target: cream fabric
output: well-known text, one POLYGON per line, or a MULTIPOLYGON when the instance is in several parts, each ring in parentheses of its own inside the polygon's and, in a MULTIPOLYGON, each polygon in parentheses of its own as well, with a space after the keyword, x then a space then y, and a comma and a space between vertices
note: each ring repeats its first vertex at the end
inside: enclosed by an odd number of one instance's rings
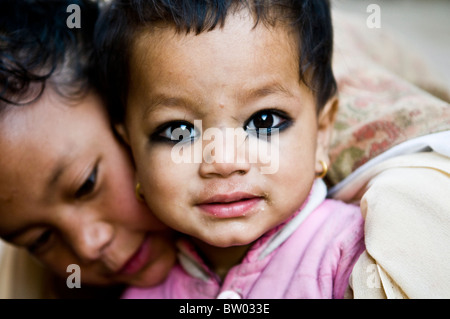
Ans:
POLYGON ((361 194, 361 211, 365 220, 365 232, 366 252, 362 254, 351 275, 350 282, 354 298, 450 298, 450 158, 435 152, 424 152, 395 157, 379 164, 360 175, 358 179, 334 196, 349 201, 358 201, 361 194))

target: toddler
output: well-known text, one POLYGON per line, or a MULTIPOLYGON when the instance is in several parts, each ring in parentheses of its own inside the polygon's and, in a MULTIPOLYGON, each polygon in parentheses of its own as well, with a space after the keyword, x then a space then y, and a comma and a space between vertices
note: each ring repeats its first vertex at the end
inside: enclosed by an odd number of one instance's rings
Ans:
POLYGON ((129 288, 123 298, 344 298, 352 268, 363 250, 363 221, 358 207, 326 198, 326 187, 323 181, 329 160, 327 151, 338 103, 335 80, 331 68, 332 46, 332 26, 328 1, 113 1, 98 25, 97 39, 108 90, 111 114, 118 132, 131 147, 139 181, 136 190, 146 201, 153 213, 169 226, 189 236, 179 243, 180 261, 163 284, 152 288, 129 288))

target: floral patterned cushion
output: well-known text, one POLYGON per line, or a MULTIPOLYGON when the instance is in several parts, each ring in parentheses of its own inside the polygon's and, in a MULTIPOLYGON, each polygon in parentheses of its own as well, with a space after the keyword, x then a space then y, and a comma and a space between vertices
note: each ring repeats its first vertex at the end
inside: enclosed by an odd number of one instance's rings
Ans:
MULTIPOLYGON (((361 26, 357 26, 349 19, 342 15, 334 16, 335 30, 335 37, 334 70, 338 86, 340 104, 330 149, 331 165, 327 177, 330 184, 335 185, 364 163, 396 145, 413 138, 450 129, 450 104, 440 99, 400 76, 398 71, 388 67, 394 62, 380 64, 380 59, 376 59, 377 55, 369 51, 370 47, 361 32, 361 26)), ((390 52, 393 59, 398 59, 403 53, 393 50, 393 43, 374 41, 372 49, 390 52)), ((409 65, 410 68, 423 67, 418 59, 415 63, 409 65)), ((382 58, 386 62, 386 53, 382 58)), ((409 59, 408 64, 415 60, 409 59)), ((400 65, 403 60, 397 60, 400 65)))

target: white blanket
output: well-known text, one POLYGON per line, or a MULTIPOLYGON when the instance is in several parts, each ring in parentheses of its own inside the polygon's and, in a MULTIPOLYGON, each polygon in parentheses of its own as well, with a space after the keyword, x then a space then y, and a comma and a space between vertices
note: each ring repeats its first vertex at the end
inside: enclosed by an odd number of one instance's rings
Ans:
POLYGON ((350 279, 350 284, 354 298, 450 298, 450 158, 436 152, 422 152, 394 157, 371 167, 334 195, 334 197, 350 201, 360 201, 362 214, 365 219, 365 235, 366 249, 355 266, 350 279))

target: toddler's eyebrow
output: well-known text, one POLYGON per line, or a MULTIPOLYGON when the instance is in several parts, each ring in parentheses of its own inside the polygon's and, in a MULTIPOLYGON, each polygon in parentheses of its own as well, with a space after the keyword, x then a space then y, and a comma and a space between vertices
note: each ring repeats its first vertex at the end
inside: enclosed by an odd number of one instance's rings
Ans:
POLYGON ((239 100, 243 101, 243 102, 247 103, 254 100, 260 99, 273 94, 280 94, 284 95, 288 97, 292 97, 293 96, 291 92, 278 82, 274 82, 276 83, 271 83, 266 85, 248 90, 243 93, 238 95, 239 100))
MULTIPOLYGON (((260 99, 273 94, 280 94, 291 98, 293 94, 281 84, 276 82, 264 85, 260 87, 253 88, 242 92, 237 92, 237 99, 244 104, 254 100, 260 99)), ((163 93, 161 93, 154 97, 150 103, 146 106, 144 114, 144 118, 148 117, 149 113, 155 110, 158 106, 171 107, 185 107, 187 108, 194 103, 187 98, 183 97, 179 97, 169 96, 163 93)))
POLYGON ((182 97, 174 97, 168 96, 164 94, 161 94, 157 96, 146 106, 144 114, 144 118, 145 118, 153 111, 159 106, 172 107, 176 106, 181 107, 186 107, 192 103, 189 100, 182 97))

